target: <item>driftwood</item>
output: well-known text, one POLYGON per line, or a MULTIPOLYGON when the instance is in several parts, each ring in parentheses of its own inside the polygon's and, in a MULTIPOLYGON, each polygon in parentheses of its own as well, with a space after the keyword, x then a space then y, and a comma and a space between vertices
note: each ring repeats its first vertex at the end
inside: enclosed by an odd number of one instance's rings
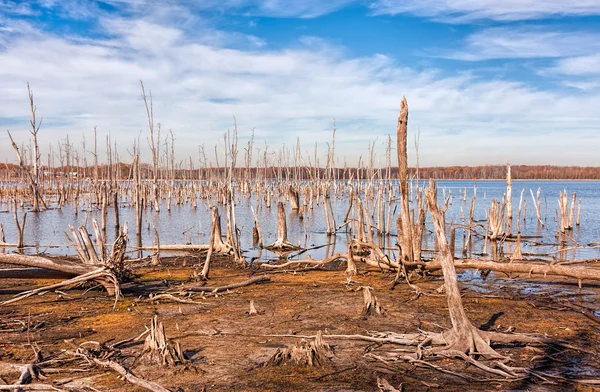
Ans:
POLYGON ((401 383, 398 389, 394 387, 384 378, 381 377, 377 379, 377 385, 379 389, 380 392, 402 392, 403 388, 401 383))
POLYGON ((282 264, 272 264, 262 263, 260 266, 265 269, 282 269, 293 266, 306 265, 312 265, 317 266, 324 265, 329 263, 340 259, 344 259, 348 260, 348 254, 344 253, 337 253, 329 257, 321 260, 316 260, 312 259, 309 254, 308 259, 298 260, 291 260, 286 262, 282 264))
POLYGON ((197 292, 209 292, 216 293, 233 289, 248 286, 253 284, 267 282, 271 280, 270 276, 266 275, 258 276, 245 281, 233 284, 222 286, 197 286, 186 288, 186 291, 197 292))
MULTIPOLYGON (((72 240, 81 263, 76 263, 71 261, 52 259, 40 256, 33 256, 17 254, 0 254, 0 263, 30 267, 32 269, 20 269, 7 272, 12 278, 16 278, 19 270, 23 272, 23 278, 34 276, 53 278, 73 277, 59 283, 25 292, 10 300, 4 301, 0 305, 9 304, 42 292, 89 281, 96 281, 104 287, 109 295, 114 295, 116 300, 121 297, 119 281, 128 275, 124 265, 124 255, 127 244, 127 233, 123 230, 114 242, 110 257, 105 258, 102 250, 98 253, 93 245, 85 228, 81 226, 77 232, 71 226, 72 240), (48 274, 44 277, 44 270, 49 270, 48 274)), ((99 245, 103 243, 102 234, 97 232, 99 245)))
POLYGON ((110 360, 105 360, 96 358, 85 350, 80 348, 76 352, 66 351, 66 354, 86 359, 87 361, 106 368, 109 368, 121 375, 127 381, 135 385, 153 392, 171 392, 170 390, 156 383, 136 376, 126 368, 117 362, 110 360))

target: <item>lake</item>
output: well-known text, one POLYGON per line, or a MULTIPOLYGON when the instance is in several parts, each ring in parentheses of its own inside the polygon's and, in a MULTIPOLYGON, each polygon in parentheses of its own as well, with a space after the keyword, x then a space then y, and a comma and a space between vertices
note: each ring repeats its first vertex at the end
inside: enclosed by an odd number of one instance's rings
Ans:
MULTIPOLYGON (((527 216, 518 223, 523 239, 522 250, 526 258, 539 256, 546 259, 567 260, 600 258, 600 181, 527 181, 513 180, 513 233, 515 233, 519 199, 522 191, 527 204, 527 216), (564 235, 556 236, 559 230, 556 220, 559 192, 567 190, 570 205, 572 192, 576 192, 582 203, 580 224, 564 235), (536 192, 541 188, 541 215, 543 226, 538 223, 530 191, 536 192)), ((23 243, 34 246, 26 249, 25 253, 73 254, 64 233, 69 231, 69 224, 75 227, 86 224, 92 234, 92 218, 100 219, 101 211, 86 198, 81 196, 78 215, 74 214, 73 204, 69 203, 57 210, 52 203, 49 210, 37 213, 28 213, 23 243)), ((141 241, 143 245, 153 245, 155 227, 159 234, 161 244, 208 243, 211 218, 208 201, 198 199, 197 209, 188 201, 180 205, 174 205, 169 212, 163 199, 160 214, 147 206, 144 211, 141 241)), ((481 234, 493 198, 500 200, 506 191, 506 182, 499 180, 439 180, 438 185, 438 203, 443 203, 442 195, 451 195, 449 207, 446 213, 446 222, 457 226, 455 255, 462 258, 463 240, 466 234, 463 224, 468 225, 469 211, 476 184, 475 223, 483 226, 472 226, 481 234)), ((314 202, 313 210, 305 210, 302 218, 286 204, 288 239, 303 248, 315 248, 305 253, 317 260, 335 252, 345 252, 350 233, 344 227, 334 236, 327 238, 323 204, 314 202)), ((271 208, 267 208, 263 197, 249 197, 236 194, 236 222, 240 231, 242 248, 248 260, 268 261, 277 259, 277 255, 252 245, 253 218, 251 207, 257 212, 265 245, 276 241, 277 221, 276 195, 273 199, 271 208)), ((7 242, 14 243, 17 239, 11 206, 6 203, 0 205, 0 222, 4 227, 7 242)), ((126 199, 119 205, 120 221, 129 223, 130 245, 135 245, 135 210, 126 199)), ((332 196, 332 205, 337 227, 341 224, 348 208, 348 195, 344 190, 332 196)), ((484 240, 474 236, 466 256, 482 256, 484 240)), ((113 213, 109 210, 107 217, 107 237, 110 243, 114 237, 113 213)), ((381 238, 374 238, 386 247, 395 248, 396 239, 394 235, 381 238)), ((375 224, 378 218, 375 203, 373 198, 365 205, 375 224)), ((427 230, 422 247, 432 250, 434 245, 431 233, 427 230)), ((399 201, 393 199, 391 207, 393 222, 400 210, 399 201)), ((513 243, 507 241, 502 248, 506 255, 512 252, 513 243)), ((225 233, 225 209, 219 204, 222 220, 223 233, 225 233)), ((397 196, 397 181, 392 181, 392 199, 397 196)), ((493 257, 492 246, 488 242, 486 249, 487 257, 493 257)), ((356 188, 364 188, 368 182, 355 183, 356 188)), ((389 202, 382 205, 385 216, 389 202)), ((431 228, 431 221, 427 217, 427 229, 431 228)), ((392 223, 392 235, 397 231, 392 223)), ((417 184, 412 182, 413 192, 417 184)), ((428 186, 425 181, 419 186, 428 186)))

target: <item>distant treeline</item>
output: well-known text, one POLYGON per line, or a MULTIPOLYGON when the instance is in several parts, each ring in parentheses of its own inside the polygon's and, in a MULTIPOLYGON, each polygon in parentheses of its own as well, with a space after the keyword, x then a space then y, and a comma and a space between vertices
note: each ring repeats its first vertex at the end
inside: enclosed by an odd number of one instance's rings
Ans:
MULTIPOLYGON (((587 179, 600 179, 600 167, 562 166, 540 165, 511 165, 511 175, 513 179, 576 179, 580 180, 587 179)), ((495 166, 460 166, 419 168, 419 177, 425 179, 433 178, 438 179, 506 179, 506 166, 502 165, 495 166)), ((416 174, 416 169, 412 168, 411 171, 412 176, 416 174)))
MULTIPOLYGON (((394 179, 398 177, 397 168, 336 168, 332 169, 309 167, 276 167, 269 166, 247 168, 239 167, 234 170, 234 179, 275 179, 286 180, 290 179, 309 180, 318 178, 349 179, 383 179, 390 178, 394 179)), ((410 178, 430 179, 506 179, 506 165, 487 165, 485 166, 461 166, 439 167, 409 168, 410 178)), ((511 169, 512 179, 555 179, 600 180, 600 167, 561 166, 541 165, 513 165, 511 169)), ((131 164, 119 163, 111 166, 105 165, 82 167, 73 166, 53 168, 42 167, 41 171, 43 179, 72 178, 96 178, 105 180, 126 179, 131 178, 131 164)), ((229 169, 223 168, 180 168, 159 168, 159 177, 163 179, 199 179, 203 180, 225 178, 229 169)), ((0 179, 16 179, 27 176, 17 165, 5 163, 0 165, 0 179)), ((140 168, 142 178, 152 178, 152 166, 143 163, 140 168)))

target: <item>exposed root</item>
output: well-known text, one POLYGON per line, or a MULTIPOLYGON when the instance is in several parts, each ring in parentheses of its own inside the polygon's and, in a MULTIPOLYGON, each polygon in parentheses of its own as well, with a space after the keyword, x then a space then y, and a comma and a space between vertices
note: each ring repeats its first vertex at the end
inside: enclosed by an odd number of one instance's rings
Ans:
POLYGON ((402 392, 403 388, 402 384, 400 384, 399 389, 392 386, 386 379, 382 377, 378 377, 377 380, 377 385, 379 389, 380 392, 402 392))
POLYGON ((115 296, 115 303, 121 296, 120 286, 116 277, 110 271, 105 268, 99 268, 99 269, 56 284, 43 287, 27 291, 14 298, 0 303, 0 306, 16 302, 37 294, 48 291, 89 281, 100 281, 108 291, 110 294, 115 296))
POLYGON ((107 367, 117 372, 126 380, 135 385, 153 392, 170 392, 170 390, 152 381, 146 380, 136 376, 130 371, 119 363, 112 360, 99 359, 87 350, 80 347, 76 352, 67 351, 66 353, 70 355, 86 359, 89 362, 103 367, 107 367))

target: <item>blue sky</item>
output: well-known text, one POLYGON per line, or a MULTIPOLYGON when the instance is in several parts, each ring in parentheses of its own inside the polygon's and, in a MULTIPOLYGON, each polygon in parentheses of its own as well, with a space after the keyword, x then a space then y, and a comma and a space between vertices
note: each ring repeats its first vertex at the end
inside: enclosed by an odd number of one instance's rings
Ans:
MULTIPOLYGON (((102 141, 109 134, 116 139, 121 160, 129 162, 132 143, 140 136, 143 155, 148 156, 146 121, 139 80, 153 93, 155 121, 161 123, 164 139, 169 129, 174 132, 177 159, 198 161, 198 145, 204 145, 210 162, 215 163, 214 146, 221 152, 223 134, 237 122, 241 147, 254 131, 256 148, 274 153, 293 148, 299 137, 306 164, 314 155, 315 142, 323 164, 333 124, 336 120, 336 152, 338 166, 367 160, 369 142, 375 144, 377 165, 385 165, 385 146, 388 135, 394 136, 399 103, 403 95, 408 99, 410 141, 420 132, 419 155, 421 166, 499 164, 509 161, 516 164, 600 165, 600 0, 563 1, 559 0, 294 0, 216 0, 196 1, 104 0, 38 0, 25 2, 0 0, 0 128, 9 129, 19 143, 29 143, 27 81, 35 93, 38 115, 45 118, 38 138, 45 153, 67 139, 83 154, 82 140, 91 145, 95 125, 102 141)), ((0 132, 0 157, 4 161, 15 161, 6 133, 0 132)), ((415 149, 411 142, 409 162, 415 164, 415 149)))

